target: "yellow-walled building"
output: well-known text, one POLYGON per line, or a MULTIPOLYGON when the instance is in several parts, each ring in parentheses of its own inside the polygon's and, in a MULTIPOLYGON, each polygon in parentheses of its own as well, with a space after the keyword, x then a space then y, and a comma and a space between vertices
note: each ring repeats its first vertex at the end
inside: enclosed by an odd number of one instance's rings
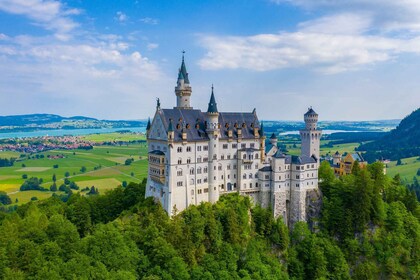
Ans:
POLYGON ((341 176, 346 175, 351 173, 353 166, 356 161, 359 163, 360 168, 363 168, 367 166, 367 163, 363 158, 360 153, 349 153, 343 158, 337 151, 334 155, 333 158, 333 162, 332 167, 334 168, 334 172, 336 176, 341 176))

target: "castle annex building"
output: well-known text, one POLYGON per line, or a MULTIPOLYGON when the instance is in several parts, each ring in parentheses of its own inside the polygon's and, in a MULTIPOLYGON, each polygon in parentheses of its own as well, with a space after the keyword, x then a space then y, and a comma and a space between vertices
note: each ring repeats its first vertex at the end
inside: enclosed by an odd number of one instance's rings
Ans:
POLYGON ((306 220, 306 204, 307 192, 318 188, 319 145, 322 131, 317 130, 318 115, 311 107, 304 116, 306 127, 300 131, 302 147, 300 156, 284 155, 278 147, 276 134, 271 135, 270 139, 266 139, 263 126, 260 122, 255 109, 251 112, 219 112, 212 86, 208 109, 204 112, 191 106, 192 90, 183 57, 175 89, 176 107, 169 109, 162 108, 158 99, 155 116, 147 128, 147 135, 149 166, 146 190, 146 197, 152 196, 160 202, 170 216, 175 211, 182 211, 190 205, 196 205, 202 202, 216 202, 221 195, 237 192, 250 196, 253 201, 265 207, 271 206, 275 217, 282 216, 287 223, 306 220))

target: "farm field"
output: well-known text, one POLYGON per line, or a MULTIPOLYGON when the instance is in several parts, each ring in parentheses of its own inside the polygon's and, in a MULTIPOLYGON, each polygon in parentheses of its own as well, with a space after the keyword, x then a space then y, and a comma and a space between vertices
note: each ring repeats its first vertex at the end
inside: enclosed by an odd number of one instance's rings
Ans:
MULTIPOLYGON (((55 173, 57 187, 64 183, 65 175, 67 173, 69 180, 75 182, 80 188, 96 186, 100 193, 121 185, 123 181, 130 182, 139 182, 147 176, 147 148, 146 143, 132 144, 117 146, 96 146, 90 150, 54 150, 31 155, 26 153, 24 157, 19 158, 21 154, 0 151, 0 158, 3 158, 12 156, 18 158, 13 167, 4 167, 0 168, 0 191, 4 191, 9 194, 14 203, 18 199, 17 205, 30 201, 33 196, 42 199, 50 197, 54 192, 30 191, 20 192, 19 188, 25 180, 23 177, 29 178, 34 177, 42 178, 43 181, 42 186, 48 188, 53 184, 52 178, 55 173), (126 159, 134 159, 130 165, 125 165, 126 159), (86 170, 82 172, 84 166, 86 170)), ((114 141, 114 133, 101 135, 92 135, 98 139, 106 139, 101 141, 114 141)), ((139 140, 139 136, 135 139, 131 138, 131 140, 139 140)), ((115 135, 121 136, 121 134, 115 133, 115 135)), ((129 134, 131 137, 136 135, 129 134)), ((125 139, 122 141, 129 141, 125 139)), ((62 193, 58 191, 57 194, 62 193)))
POLYGON ((420 160, 418 160, 418 157, 413 157, 409 158, 401 159, 402 165, 396 166, 397 161, 393 161, 387 164, 387 175, 393 177, 397 174, 400 174, 401 178, 405 181, 409 183, 413 183, 413 177, 417 175, 417 170, 420 169, 420 160))
POLYGON ((128 141, 146 140, 145 136, 144 134, 126 133, 119 133, 115 132, 117 133, 97 134, 92 134, 84 136, 82 137, 85 139, 89 141, 98 142, 119 141, 123 141, 130 142, 128 141))

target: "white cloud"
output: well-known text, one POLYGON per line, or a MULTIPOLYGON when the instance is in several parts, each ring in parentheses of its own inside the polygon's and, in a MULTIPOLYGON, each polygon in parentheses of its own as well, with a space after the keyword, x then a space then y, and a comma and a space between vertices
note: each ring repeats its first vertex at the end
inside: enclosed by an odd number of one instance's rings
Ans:
POLYGON ((325 13, 339 13, 348 12, 356 14, 363 13, 361 14, 369 13, 372 17, 373 23, 373 27, 383 32, 392 32, 404 30, 411 32, 420 32, 420 1, 416 0, 353 0, 349 1, 335 0, 270 0, 277 4, 291 4, 309 10, 319 10, 325 13))
POLYGON ((151 50, 155 49, 159 47, 159 44, 155 43, 148 43, 147 45, 147 49, 150 50, 151 50))
POLYGON ((364 65, 390 60, 400 52, 419 52, 417 40, 407 41, 376 36, 347 35, 300 32, 292 33, 264 34, 246 37, 227 37, 205 36, 201 38, 201 44, 208 49, 206 56, 198 62, 203 69, 220 69, 224 68, 233 69, 243 68, 259 71, 266 71, 278 69, 305 66, 309 66, 326 73, 336 73, 356 69, 364 65))
POLYGON ((148 17, 144 17, 146 18, 141 18, 140 21, 146 24, 155 25, 159 23, 159 20, 157 19, 152 18, 148 17))
POLYGON ((81 11, 77 9, 67 9, 61 2, 53 0, 2 0, 0 3, 0 10, 12 14, 25 16, 32 20, 34 24, 39 25, 48 30, 54 31, 56 33, 56 37, 62 40, 66 40, 69 39, 69 33, 79 25, 68 16, 73 15, 77 15, 81 13, 81 11))
MULTIPOLYGON (((415 27, 414 20, 410 30, 402 30, 390 33, 392 21, 388 21, 386 31, 379 29, 377 24, 378 20, 373 9, 367 9, 362 12, 344 12, 334 13, 308 21, 299 23, 295 32, 281 32, 274 34, 259 34, 252 36, 224 36, 204 35, 200 36, 200 43, 207 51, 206 55, 198 62, 203 69, 236 69, 240 68, 258 71, 265 71, 296 67, 307 67, 330 74, 359 69, 373 64, 396 59, 403 53, 409 53, 420 54, 420 35, 412 32, 415 27)), ((328 6, 341 7, 346 5, 341 2, 331 0, 319 1, 299 0, 292 3, 312 8, 328 6)), ((405 5, 412 4, 414 12, 420 7, 420 0, 416 6, 411 0, 402 1, 405 5)), ((407 26, 405 22, 393 22, 394 26, 407 26)), ((355 2, 368 6, 371 2, 360 0, 355 2)), ((385 0, 383 5, 392 6, 392 2, 385 0)))
POLYGON ((371 28, 371 24, 372 20, 369 14, 359 14, 343 13, 329 16, 322 17, 314 20, 303 22, 298 25, 300 30, 300 31, 310 33, 319 33, 342 34, 359 34, 367 32, 371 28))
POLYGON ((124 13, 120 11, 119 10, 116 14, 115 19, 121 23, 123 23, 127 21, 128 20, 128 16, 124 13))

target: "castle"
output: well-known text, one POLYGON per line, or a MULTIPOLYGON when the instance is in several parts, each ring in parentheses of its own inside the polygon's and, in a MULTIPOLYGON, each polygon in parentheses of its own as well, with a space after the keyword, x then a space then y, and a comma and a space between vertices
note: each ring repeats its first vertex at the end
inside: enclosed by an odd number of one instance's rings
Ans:
POLYGON ((217 105, 213 87, 206 112, 193 108, 190 102, 192 91, 183 56, 175 89, 176 107, 169 109, 162 108, 158 98, 156 110, 153 120, 147 127, 147 137, 149 166, 146 189, 146 197, 153 197, 162 204, 163 208, 171 215, 176 211, 182 211, 190 205, 197 205, 203 202, 216 202, 221 195, 238 192, 242 195, 249 195, 252 201, 264 207, 271 207, 274 217, 282 216, 287 225, 306 220, 306 207, 307 191, 318 189, 319 145, 322 131, 317 129, 318 114, 311 108, 304 114, 305 128, 300 131, 302 146, 300 156, 284 155, 277 145, 277 138, 274 133, 267 141, 262 124, 258 119, 255 108, 252 112, 219 112, 217 105))

